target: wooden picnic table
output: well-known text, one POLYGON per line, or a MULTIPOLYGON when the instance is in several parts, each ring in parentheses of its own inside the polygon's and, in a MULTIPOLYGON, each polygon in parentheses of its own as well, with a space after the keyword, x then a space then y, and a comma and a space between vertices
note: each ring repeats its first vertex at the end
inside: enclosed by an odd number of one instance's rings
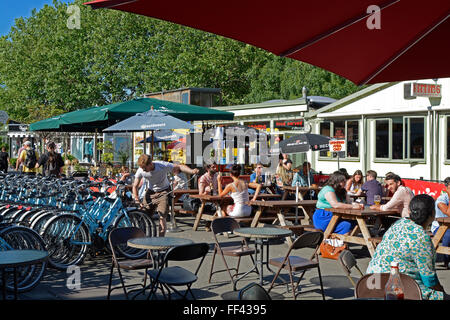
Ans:
POLYGON ((448 229, 450 226, 450 217, 445 217, 447 218, 437 218, 436 220, 439 222, 440 226, 436 233, 433 237, 432 241, 434 246, 436 249, 436 253, 447 254, 445 255, 450 255, 450 247, 446 247, 439 244, 445 233, 448 229))
MULTIPOLYGON (((301 200, 297 201, 293 200, 280 200, 278 201, 254 201, 247 203, 250 205, 258 206, 258 209, 251 223, 251 227, 256 227, 261 216, 270 208, 275 210, 277 218, 273 222, 273 224, 279 221, 280 226, 289 227, 286 223, 285 214, 287 209, 292 208, 296 208, 300 207, 304 208, 306 213, 310 214, 311 219, 316 206, 317 200, 301 200)), ((292 243, 292 239, 288 237, 288 243, 291 244, 292 243)))
MULTIPOLYGON (((308 191, 319 191, 323 188, 321 187, 317 187, 299 186, 298 189, 298 199, 303 201, 304 197, 308 191)), ((295 194, 296 190, 297 192, 297 187, 293 186, 282 186, 281 189, 286 192, 283 193, 283 195, 282 200, 286 200, 287 195, 291 193, 295 194)))
POLYGON ((174 199, 175 204, 181 197, 183 194, 187 194, 192 195, 200 193, 198 189, 178 189, 173 191, 174 199))
MULTIPOLYGON (((219 210, 219 211, 227 205, 232 203, 233 201, 232 197, 228 195, 223 197, 216 195, 205 195, 193 194, 189 197, 200 199, 201 200, 201 204, 197 213, 193 228, 194 231, 196 231, 201 220, 205 220, 210 221, 214 220, 218 216, 218 212, 214 215, 204 214, 204 209, 207 202, 210 202, 215 204, 219 210)), ((281 195, 275 194, 259 194, 256 199, 276 199, 281 198, 281 195)), ((249 195, 250 199, 254 195, 249 195)))
POLYGON ((401 216, 396 210, 382 211, 373 210, 366 206, 364 209, 354 209, 332 208, 325 209, 328 211, 332 212, 333 216, 324 233, 324 239, 328 239, 332 235, 339 239, 343 240, 344 242, 358 244, 362 245, 367 247, 372 257, 375 252, 375 247, 372 241, 370 240, 371 236, 368 228, 366 222, 370 218, 376 218, 377 222, 381 224, 381 218, 387 216, 401 216), (357 226, 352 231, 350 235, 344 235, 332 233, 340 219, 351 220, 357 220, 357 226), (362 237, 356 235, 358 230, 362 232, 362 237))

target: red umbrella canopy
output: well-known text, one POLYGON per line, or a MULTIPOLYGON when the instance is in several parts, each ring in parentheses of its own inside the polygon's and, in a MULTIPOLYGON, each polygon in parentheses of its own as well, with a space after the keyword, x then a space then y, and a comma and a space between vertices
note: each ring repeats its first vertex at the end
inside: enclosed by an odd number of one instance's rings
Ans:
POLYGON ((98 0, 86 3, 95 8, 110 8, 153 17, 217 34, 259 47, 278 55, 300 60, 333 72, 346 78, 357 84, 450 77, 450 0, 421 1, 415 0, 337 0, 333 1, 287 0, 282 2, 265 0, 230 0, 214 2, 202 0, 188 2, 179 0, 166 1, 138 0, 98 0))

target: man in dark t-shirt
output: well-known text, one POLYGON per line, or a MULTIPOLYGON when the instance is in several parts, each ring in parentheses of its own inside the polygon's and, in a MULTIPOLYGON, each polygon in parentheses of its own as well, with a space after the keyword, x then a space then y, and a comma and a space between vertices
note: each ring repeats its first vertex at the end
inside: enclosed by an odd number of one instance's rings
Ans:
POLYGON ((1 149, 0 156, 0 171, 6 172, 8 171, 9 161, 9 156, 7 152, 6 151, 6 147, 2 147, 1 149))
POLYGON ((369 205, 374 205, 374 196, 377 195, 383 196, 383 189, 380 183, 376 180, 377 176, 376 172, 372 170, 368 170, 366 174, 366 181, 356 195, 360 195, 363 190, 366 194, 366 204, 369 205))

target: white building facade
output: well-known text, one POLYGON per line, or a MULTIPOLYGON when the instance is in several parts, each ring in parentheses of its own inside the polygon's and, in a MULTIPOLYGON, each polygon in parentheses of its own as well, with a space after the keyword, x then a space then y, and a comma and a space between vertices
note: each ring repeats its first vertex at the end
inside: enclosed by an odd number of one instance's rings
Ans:
MULTIPOLYGON (((338 160, 335 154, 325 151, 311 153, 312 163, 313 168, 324 173, 331 173, 339 168, 346 168, 349 174, 359 169, 365 172, 370 169, 376 171, 379 176, 383 176, 388 172, 393 172, 404 178, 432 180, 442 180, 450 174, 450 78, 378 84, 369 87, 309 114, 308 120, 312 127, 312 132, 329 136, 338 139, 345 139, 346 143, 345 157, 338 160), (424 87, 441 90, 441 98, 431 98, 420 96, 414 97, 410 95, 410 85, 414 88, 414 83, 429 85, 424 87)), ((417 95, 440 95, 435 93, 426 93, 418 91, 417 95)))

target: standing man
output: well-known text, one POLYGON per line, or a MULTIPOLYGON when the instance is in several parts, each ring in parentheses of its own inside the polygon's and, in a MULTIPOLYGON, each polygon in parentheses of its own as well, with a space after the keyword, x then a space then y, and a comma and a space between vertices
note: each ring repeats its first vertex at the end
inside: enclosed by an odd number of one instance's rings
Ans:
POLYGON ((35 167, 38 168, 43 165, 42 176, 49 176, 53 175, 57 177, 61 177, 64 165, 64 162, 62 158, 61 154, 56 152, 56 145, 53 141, 49 141, 47 145, 47 152, 42 155, 37 162, 35 167))
POLYGON ((394 174, 390 174, 385 177, 385 182, 387 185, 389 191, 393 193, 393 196, 389 202, 383 205, 373 205, 369 208, 373 210, 385 211, 392 210, 396 210, 401 214, 402 218, 409 217, 409 204, 411 200, 414 196, 414 193, 409 188, 402 185, 400 176, 394 174))
MULTIPOLYGON (((19 158, 23 150, 25 150, 25 143, 30 140, 28 138, 24 138, 23 143, 22 141, 22 145, 19 149, 17 153, 18 157, 19 158)), ((18 170, 21 169, 18 159, 16 162, 16 171, 20 171, 18 170)))
MULTIPOLYGON (((450 192, 450 176, 444 179, 445 190, 437 199, 435 203, 435 218, 443 218, 450 217, 450 202, 449 198, 450 192)), ((450 247, 450 230, 447 230, 444 235, 442 239, 442 246, 450 247)), ((434 236, 439 228, 439 223, 435 220, 434 220, 431 227, 431 230, 434 236)), ((444 266, 446 269, 450 269, 450 255, 444 255, 444 266)))
POLYGON ((39 157, 38 153, 34 149, 31 142, 27 140, 24 144, 24 149, 20 154, 17 160, 16 168, 18 169, 19 165, 22 164, 22 172, 26 174, 32 175, 36 175, 36 174, 38 170, 36 167, 39 157))
POLYGON ((175 165, 171 163, 162 161, 153 161, 149 155, 144 154, 139 157, 138 162, 139 169, 137 170, 132 188, 133 196, 135 201, 138 206, 150 209, 149 213, 154 212, 151 209, 155 208, 159 216, 159 235, 164 237, 166 230, 166 219, 168 212, 168 205, 169 201, 168 197, 170 189, 170 184, 167 175, 169 172, 173 172, 174 168, 179 168, 182 172, 190 174, 197 174, 199 169, 191 169, 185 165, 175 165), (142 179, 145 179, 148 184, 148 188, 143 200, 143 205, 140 200, 138 193, 138 188, 142 179))
POLYGON ((9 155, 6 151, 6 147, 3 146, 1 149, 0 156, 0 171, 7 173, 9 164, 10 164, 9 155))
POLYGON ((366 194, 366 204, 371 206, 375 204, 374 201, 374 196, 379 194, 380 198, 383 197, 383 188, 380 183, 376 180, 377 176, 377 172, 372 170, 368 170, 366 174, 366 181, 358 191, 356 195, 360 196, 363 190, 366 194))

